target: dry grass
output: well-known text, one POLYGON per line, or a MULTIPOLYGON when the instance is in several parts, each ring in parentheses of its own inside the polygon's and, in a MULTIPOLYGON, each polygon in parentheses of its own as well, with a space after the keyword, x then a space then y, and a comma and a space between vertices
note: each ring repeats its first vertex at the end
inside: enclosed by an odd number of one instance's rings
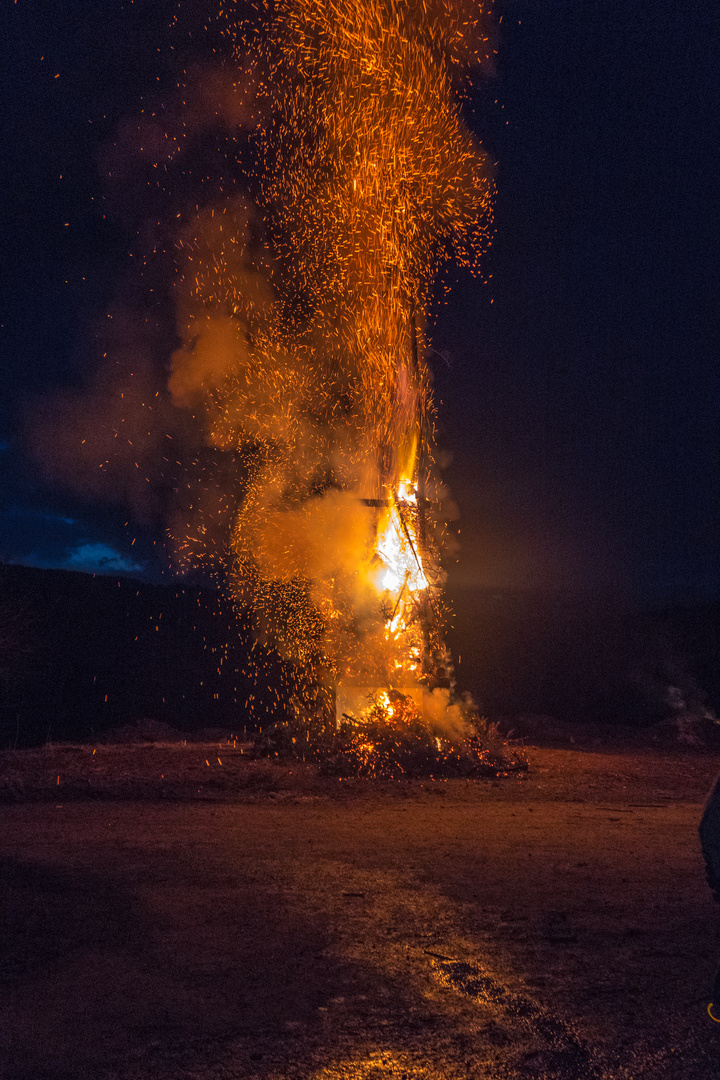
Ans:
MULTIPOLYGON (((287 753, 266 739, 260 755, 257 748, 232 736, 199 742, 180 739, 169 741, 129 741, 83 745, 60 744, 31 749, 0 751, 0 802, 65 801, 81 799, 230 801, 269 797, 338 796, 360 788, 399 793, 413 790, 413 779, 404 779, 399 786, 396 776, 349 776, 347 771, 330 768, 315 754, 316 761, 303 761, 298 754, 287 753)), ((477 758, 477 767, 467 774, 476 777, 497 778, 516 768, 527 769, 524 753, 503 754, 500 739, 491 756, 477 758)), ((415 771, 417 782, 432 769, 415 771)))
POLYGON ((299 767, 291 770, 268 761, 258 762, 251 760, 247 753, 248 747, 225 741, 208 743, 143 743, 88 746, 66 745, 3 752, 0 773, 0 799, 10 801, 91 798, 169 800, 226 799, 245 794, 278 792, 291 789, 302 792, 313 781, 308 771, 299 767))

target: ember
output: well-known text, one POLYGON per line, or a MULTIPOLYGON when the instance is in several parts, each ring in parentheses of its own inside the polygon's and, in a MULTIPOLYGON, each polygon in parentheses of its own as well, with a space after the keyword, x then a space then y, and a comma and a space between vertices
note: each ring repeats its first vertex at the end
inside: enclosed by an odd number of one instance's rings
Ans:
MULTIPOLYGON (((174 356, 170 387, 176 402, 203 418, 209 443, 242 465, 238 495, 219 498, 229 533, 223 563, 235 602, 252 610, 260 645, 274 648, 290 669, 301 723, 289 738, 336 746, 357 772, 408 771, 411 761, 474 754, 472 716, 451 695, 451 668, 443 638, 443 492, 434 462, 434 408, 427 365, 427 314, 438 271, 449 258, 474 270, 489 241, 492 187, 485 156, 459 117, 456 101, 459 73, 491 59, 486 10, 472 0, 279 0, 254 56, 257 155, 262 164, 258 214, 236 195, 217 211, 201 211, 180 244, 185 257, 177 285, 181 347, 174 356), (374 687, 371 707, 334 719, 336 687, 374 687), (444 749, 450 730, 456 749, 444 749)), ((198 498, 181 552, 186 561, 215 559, 203 499, 198 498)), ((238 37, 236 55, 247 71, 247 41, 238 37)))

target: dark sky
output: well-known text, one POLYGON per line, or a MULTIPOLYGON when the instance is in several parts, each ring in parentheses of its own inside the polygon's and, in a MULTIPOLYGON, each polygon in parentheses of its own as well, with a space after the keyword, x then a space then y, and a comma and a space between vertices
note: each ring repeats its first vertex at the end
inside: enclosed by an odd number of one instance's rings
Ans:
MULTIPOLYGON (((496 240, 488 261, 489 285, 459 275, 434 331, 436 392, 440 401, 440 443, 453 457, 446 476, 460 510, 462 548, 455 581, 485 586, 626 587, 645 601, 720 596, 719 533, 718 203, 720 79, 716 4, 657 0, 509 0, 502 2, 497 75, 477 81, 465 114, 497 164, 496 240)), ((126 223, 111 214, 99 164, 125 117, 137 115, 142 99, 170 94, 183 64, 209 57, 218 31, 204 31, 206 3, 115 0, 18 0, 0 13, 2 104, 2 305, 0 339, 5 386, 0 405, 0 559, 156 576, 153 523, 136 528, 124 510, 51 485, 23 447, 44 399, 84 386, 92 376, 93 340, 126 270, 132 241, 126 223)))

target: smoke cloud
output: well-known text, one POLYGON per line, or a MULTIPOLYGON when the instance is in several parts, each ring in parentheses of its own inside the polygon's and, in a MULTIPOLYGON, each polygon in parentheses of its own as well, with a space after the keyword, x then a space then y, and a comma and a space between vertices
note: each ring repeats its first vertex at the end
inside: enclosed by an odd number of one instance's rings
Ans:
MULTIPOLYGON (((493 50, 487 15, 469 0, 407 3, 396 0, 282 0, 252 51, 228 22, 233 62, 190 69, 172 97, 123 122, 100 162, 117 219, 136 228, 135 267, 123 289, 138 302, 116 304, 102 333, 103 357, 87 393, 42 404, 34 425, 34 446, 52 478, 128 504, 139 517, 165 520, 172 560, 180 570, 201 565, 228 580, 234 602, 251 607, 258 630, 298 665, 299 682, 350 677, 431 682, 445 662, 440 599, 444 493, 437 475, 431 378, 425 357, 427 312, 437 274, 450 257, 474 270, 489 241, 493 187, 484 152, 461 121, 455 93, 467 69, 491 62, 493 50)), ((436 711, 451 723, 447 697, 436 711)))

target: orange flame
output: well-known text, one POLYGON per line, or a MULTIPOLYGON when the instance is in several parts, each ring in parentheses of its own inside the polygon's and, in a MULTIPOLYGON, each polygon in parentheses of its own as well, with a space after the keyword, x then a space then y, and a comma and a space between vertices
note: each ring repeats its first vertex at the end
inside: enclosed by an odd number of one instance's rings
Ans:
MULTIPOLYGON (((434 280, 447 258, 474 269, 489 240, 493 188, 483 151, 463 123, 455 101, 458 72, 491 58, 486 6, 476 0, 277 0, 271 24, 256 58, 258 106, 266 115, 258 135, 262 173, 259 229, 246 199, 230 198, 220 215, 199 214, 196 228, 182 238, 187 265, 180 279, 182 346, 173 357, 171 389, 178 404, 205 412, 209 444, 243 462, 242 497, 222 504, 231 517, 228 559, 233 590, 253 610, 259 630, 297 665, 298 678, 312 682, 365 675, 381 686, 431 680, 432 654, 440 651, 437 531, 433 523, 433 401, 425 358, 425 322, 434 280)), ((204 537, 203 523, 194 522, 192 537, 204 537)), ((238 60, 246 64, 245 41, 238 43, 238 60)))

